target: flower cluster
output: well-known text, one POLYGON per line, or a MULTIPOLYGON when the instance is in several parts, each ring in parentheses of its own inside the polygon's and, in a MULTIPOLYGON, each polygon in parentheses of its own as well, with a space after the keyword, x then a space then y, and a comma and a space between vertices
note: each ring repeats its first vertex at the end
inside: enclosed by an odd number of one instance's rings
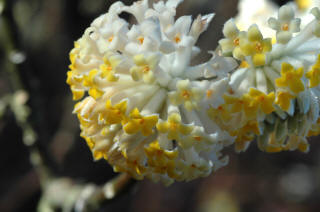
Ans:
POLYGON ((148 0, 142 0, 128 7, 119 1, 112 5, 107 13, 97 18, 76 43, 70 54, 70 64, 66 82, 70 85, 74 100, 78 101, 74 109, 80 122, 81 136, 85 139, 93 154, 94 160, 105 158, 116 172, 126 172, 137 179, 149 178, 154 181, 160 181, 168 185, 175 181, 187 181, 208 175, 228 163, 228 157, 222 155, 222 150, 235 142, 236 151, 245 151, 255 138, 261 150, 269 152, 298 149, 304 152, 308 151, 309 146, 306 137, 320 134, 319 108, 320 84, 320 53, 319 22, 320 12, 317 8, 312 10, 313 20, 300 31, 300 19, 295 17, 294 9, 287 5, 279 8, 278 17, 269 19, 269 24, 274 33, 275 42, 260 32, 258 25, 251 25, 247 31, 241 31, 232 18, 224 26, 223 33, 225 37, 219 41, 220 46, 205 63, 193 65, 192 60, 201 51, 195 45, 201 33, 205 31, 214 15, 199 16, 194 20, 189 16, 182 16, 175 20, 176 8, 182 0, 159 1, 150 7, 148 0), (119 16, 123 12, 131 14, 136 23, 130 24, 119 16))
POLYGON ((241 64, 231 75, 230 84, 230 92, 224 95, 224 103, 210 112, 221 128, 227 130, 231 135, 236 136, 236 151, 245 151, 252 140, 256 138, 260 149, 269 152, 275 152, 298 149, 304 152, 308 151, 309 146, 306 137, 319 134, 319 77, 320 50, 318 32, 320 12, 318 8, 312 9, 313 19, 300 33, 300 19, 295 17, 294 9, 288 5, 284 5, 279 9, 278 18, 269 18, 269 26, 275 30, 277 42, 271 45, 271 39, 264 39, 257 25, 251 25, 247 31, 240 32, 232 19, 224 25, 224 31, 231 31, 240 35, 232 49, 226 50, 228 46, 224 40, 231 38, 225 33, 226 38, 220 41, 221 48, 224 54, 228 55, 232 51, 241 64))
POLYGON ((228 85, 228 73, 237 67, 237 63, 234 59, 222 57, 217 53, 211 52, 212 58, 205 63, 192 66, 191 61, 201 50, 194 45, 201 33, 207 29, 209 23, 214 15, 199 16, 194 20, 189 16, 183 16, 175 20, 176 7, 182 1, 178 0, 169 0, 165 3, 161 1, 155 4, 150 8, 147 0, 142 0, 130 6, 126 6, 119 2, 114 3, 107 13, 97 18, 75 44, 74 48, 70 53, 70 64, 67 81, 72 91, 74 100, 80 100, 75 106, 74 111, 77 115, 80 122, 81 135, 87 142, 96 160, 103 158, 107 160, 117 172, 127 172, 137 179, 149 178, 155 181, 161 181, 168 185, 175 180, 189 180, 202 176, 206 176, 229 162, 227 157, 223 157, 221 150, 233 143, 233 137, 221 129, 206 114, 207 108, 216 107, 223 102, 222 95, 226 90, 228 85), (130 24, 118 16, 124 12, 131 14, 137 23, 130 24))

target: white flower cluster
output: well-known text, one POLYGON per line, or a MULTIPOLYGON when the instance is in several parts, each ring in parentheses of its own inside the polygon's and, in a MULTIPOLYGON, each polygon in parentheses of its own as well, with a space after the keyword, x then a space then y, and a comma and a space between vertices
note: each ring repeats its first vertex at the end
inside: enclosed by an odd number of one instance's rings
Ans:
POLYGON ((211 51, 212 58, 205 63, 192 66, 191 61, 201 51, 195 44, 200 34, 207 29, 209 23, 214 15, 199 16, 194 20, 189 16, 183 16, 175 20, 176 7, 182 0, 168 0, 165 4, 162 0, 150 7, 147 0, 135 2, 132 6, 126 6, 119 2, 114 3, 107 13, 97 18, 85 32, 81 39, 75 42, 75 46, 70 55, 71 63, 67 81, 73 93, 74 100, 82 100, 76 104, 74 111, 80 119, 81 135, 87 142, 93 153, 95 159, 105 158, 112 165, 117 172, 127 172, 137 179, 149 178, 155 181, 161 181, 168 185, 175 180, 188 180, 207 175, 228 163, 228 158, 222 156, 221 149, 233 143, 233 138, 226 132, 221 130, 207 114, 208 109, 215 108, 223 102, 222 96, 228 87, 228 73, 238 66, 237 62, 231 58, 225 58, 211 51), (131 25, 118 15, 124 12, 132 14, 137 23, 131 25))
POLYGON ((306 137, 319 134, 320 60, 320 53, 319 22, 320 12, 319 8, 315 8, 311 11, 314 16, 313 20, 300 32, 300 19, 296 18, 292 6, 284 5, 279 9, 278 18, 269 18, 269 26, 275 30, 277 42, 273 45, 270 38, 264 38, 257 25, 251 25, 247 31, 239 31, 232 19, 227 22, 224 27, 225 38, 220 41, 221 48, 225 55, 232 54, 238 59, 241 64, 231 75, 230 85, 233 91, 224 95, 225 102, 212 112, 221 127, 236 137, 236 151, 242 151, 246 150, 250 142, 257 137, 259 148, 264 151, 273 152, 298 149, 307 153, 309 146, 306 137))
POLYGON ((213 55, 207 62, 191 66, 193 58, 201 51, 195 45, 201 33, 205 31, 214 15, 199 16, 194 20, 189 16, 183 16, 175 20, 176 8, 182 0, 159 1, 150 7, 148 0, 142 0, 127 7, 120 2, 114 3, 107 13, 97 18, 76 43, 70 54, 71 65, 67 80, 73 94, 74 100, 80 100, 75 106, 74 110, 80 122, 81 134, 89 146, 96 160, 103 158, 107 160, 117 172, 126 172, 137 179, 147 178, 167 184, 177 181, 187 181, 207 175, 228 163, 228 158, 222 155, 222 149, 235 142, 236 151, 245 151, 253 140, 257 139, 259 148, 264 151, 273 152, 298 149, 306 153, 310 149, 306 137, 320 134, 319 108, 320 86, 320 11, 317 7, 312 10, 313 18, 305 28, 300 26, 301 20, 295 17, 295 11, 291 6, 285 5, 279 9, 277 18, 270 18, 268 22, 275 38, 274 43, 271 38, 265 38, 256 24, 251 25, 247 31, 241 31, 232 18, 224 26, 223 33, 226 37, 219 41, 220 46, 216 52, 209 52, 213 55), (118 16, 124 12, 132 15, 137 23, 131 24, 118 16))

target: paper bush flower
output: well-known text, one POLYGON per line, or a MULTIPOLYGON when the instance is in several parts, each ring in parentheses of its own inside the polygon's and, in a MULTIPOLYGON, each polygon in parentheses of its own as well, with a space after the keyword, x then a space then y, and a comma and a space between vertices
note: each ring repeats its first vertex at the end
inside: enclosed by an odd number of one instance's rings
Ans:
POLYGON ((87 142, 96 160, 104 158, 111 164, 116 172, 126 172, 138 179, 148 178, 169 184, 176 180, 190 180, 207 175, 227 164, 229 158, 223 157, 221 150, 233 142, 233 138, 225 131, 221 130, 207 114, 207 109, 215 107, 223 102, 222 96, 228 86, 228 73, 238 66, 233 58, 225 58, 216 53, 205 63, 194 66, 190 65, 193 58, 200 50, 195 44, 200 34, 207 29, 209 23, 214 15, 198 16, 193 22, 190 16, 183 16, 175 20, 176 7, 182 1, 178 0, 170 0, 165 3, 161 1, 155 4, 150 8, 147 0, 142 0, 130 6, 126 6, 119 2, 114 3, 107 13, 97 18, 75 44, 74 48, 70 53, 70 59, 71 63, 67 81, 72 91, 74 100, 80 100, 75 106, 74 111, 77 115, 80 122, 81 135, 87 142), (118 16, 123 12, 131 13, 136 20, 137 24, 130 24, 118 16))
POLYGON ((277 42, 285 44, 292 38, 292 34, 300 31, 300 25, 301 19, 297 18, 294 18, 294 11, 292 7, 288 5, 285 5, 279 9, 278 15, 278 19, 274 18, 270 18, 268 22, 270 27, 275 30, 277 31, 276 38, 277 38, 277 42))
POLYGON ((70 54, 70 64, 67 76, 67 81, 73 94, 73 98, 77 103, 74 110, 80 122, 81 136, 85 139, 93 154, 95 160, 106 159, 116 172, 126 172, 136 179, 148 178, 154 181, 160 181, 168 185, 176 181, 187 181, 208 175, 228 163, 228 157, 222 154, 223 149, 235 142, 236 152, 245 151, 251 142, 256 139, 259 149, 268 152, 276 152, 297 149, 305 153, 310 148, 306 137, 320 134, 319 102, 320 96, 320 67, 319 8, 312 9, 312 20, 300 30, 300 19, 296 17, 295 10, 288 4, 279 9, 278 18, 265 18, 273 30, 272 38, 277 38, 275 43, 254 23, 247 29, 239 29, 233 18, 226 22, 223 31, 225 37, 219 41, 219 46, 215 52, 208 52, 213 55, 206 63, 191 65, 192 60, 201 51, 195 45, 201 33, 205 31, 214 15, 199 16, 194 20, 189 16, 183 16, 175 20, 176 8, 182 0, 159 1, 150 7, 148 0, 142 0, 128 7, 119 1, 112 5, 107 13, 97 18, 76 43, 70 54), (131 24, 118 16, 124 12, 131 14, 138 23, 131 24))
MULTIPOLYGON (((284 150, 293 150, 298 149, 304 152, 308 151, 309 146, 306 138, 310 135, 318 135, 319 103, 319 68, 320 40, 316 35, 315 30, 319 24, 317 16, 305 27, 298 33, 300 19, 294 19, 294 12, 291 6, 285 5, 279 9, 279 19, 269 19, 270 26, 276 30, 279 41, 271 46, 269 41, 263 45, 262 34, 256 25, 251 26, 246 34, 247 38, 240 39, 239 48, 244 57, 239 63, 243 64, 231 74, 230 87, 230 92, 224 95, 225 102, 211 113, 221 128, 229 131, 231 135, 236 136, 236 151, 242 151, 246 150, 250 142, 257 138, 259 149, 269 152, 276 152, 284 150), (280 33, 288 33, 287 35, 280 35, 280 33), (291 33, 297 32, 296 37, 291 33), (260 49, 260 53, 254 50, 260 49)), ((315 15, 319 8, 312 9, 315 15)), ((229 27, 230 23, 226 23, 225 28, 229 27)))

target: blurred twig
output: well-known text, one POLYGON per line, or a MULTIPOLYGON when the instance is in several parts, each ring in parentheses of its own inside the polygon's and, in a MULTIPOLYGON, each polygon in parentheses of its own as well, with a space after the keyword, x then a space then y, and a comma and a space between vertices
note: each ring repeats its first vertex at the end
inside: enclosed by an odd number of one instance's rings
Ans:
MULTIPOLYGON (((28 94, 24 90, 24 88, 21 77, 19 75, 17 64, 18 62, 13 60, 12 56, 18 52, 15 46, 13 31, 9 20, 10 8, 4 7, 4 11, 1 15, 0 23, 2 27, 1 39, 0 40, 5 54, 4 63, 4 69, 8 75, 9 80, 10 78, 11 93, 12 91, 11 98, 8 105, 13 112, 15 116, 17 123, 22 130, 23 134, 23 140, 24 144, 30 148, 30 153, 32 158, 41 158, 41 154, 38 150, 36 146, 37 135, 32 125, 28 122, 29 108, 25 105, 28 98, 28 94)), ((30 162, 37 162, 32 164, 37 168, 39 168, 40 176, 46 176, 49 174, 43 174, 47 171, 40 169, 43 160, 34 160, 34 159, 30 162)), ((2 0, 4 6, 5 6, 9 6, 7 5, 5 0, 2 0)))
POLYGON ((79 184, 75 183, 72 179, 68 178, 56 178, 45 183, 44 191, 38 206, 38 211, 45 212, 53 212, 58 208, 65 212, 70 212, 74 211, 79 212, 85 212, 92 211, 99 208, 103 204, 114 199, 117 195, 118 198, 123 191, 130 185, 132 185, 132 181, 129 175, 122 173, 113 179, 104 184, 99 186, 92 183, 83 184, 79 184))
POLYGON ((61 208, 65 211, 71 211, 75 209, 77 211, 88 211, 92 208, 96 208, 107 200, 114 199, 122 190, 128 186, 131 179, 128 175, 124 174, 119 175, 115 178, 100 186, 95 185, 90 183, 86 184, 79 184, 73 179, 62 177, 56 177, 52 174, 46 161, 48 148, 43 152, 35 129, 29 121, 29 117, 30 111, 26 104, 28 97, 22 78, 19 71, 19 63, 23 62, 24 56, 18 51, 16 38, 18 34, 12 13, 13 1, 0 0, 0 22, 1 28, 0 43, 3 47, 3 51, 5 56, 3 60, 4 68, 6 74, 10 80, 10 94, 5 96, 6 102, 5 108, 10 108, 14 114, 17 123, 23 132, 23 141, 30 151, 30 160, 40 178, 40 183, 43 190, 43 195, 40 200, 38 210, 42 212, 49 211, 55 211, 55 208, 61 208))

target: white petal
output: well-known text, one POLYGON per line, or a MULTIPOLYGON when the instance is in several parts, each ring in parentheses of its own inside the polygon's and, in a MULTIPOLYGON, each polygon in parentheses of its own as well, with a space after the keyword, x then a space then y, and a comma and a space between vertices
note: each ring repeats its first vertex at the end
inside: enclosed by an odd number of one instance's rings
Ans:
POLYGON ((319 117, 320 110, 319 105, 319 96, 317 96, 315 92, 313 91, 315 90, 311 90, 310 112, 311 119, 313 123, 316 123, 319 117))
POLYGON ((207 30, 209 24, 214 16, 213 12, 212 14, 209 14, 202 17, 201 15, 197 15, 199 16, 194 21, 191 27, 190 34, 190 35, 194 37, 195 40, 197 40, 200 34, 206 30, 207 30))
POLYGON ((267 94, 268 91, 267 86, 267 82, 265 74, 262 69, 257 69, 256 72, 256 83, 258 90, 259 90, 267 94))
POLYGON ((303 91, 305 92, 300 92, 298 95, 298 96, 297 100, 300 111, 301 112, 304 114, 305 114, 309 111, 310 107, 311 96, 309 91, 303 91))
POLYGON ((277 31, 279 31, 281 27, 280 28, 280 24, 278 20, 272 17, 272 18, 269 19, 268 22, 269 27, 277 31))
POLYGON ((239 31, 234 21, 234 19, 231 19, 229 20, 224 24, 223 33, 226 38, 234 38, 238 35, 239 31))
POLYGON ((288 21, 288 22, 292 20, 294 17, 294 11, 292 7, 288 5, 283 5, 285 6, 280 7, 278 14, 278 16, 279 20, 284 21, 288 21))

